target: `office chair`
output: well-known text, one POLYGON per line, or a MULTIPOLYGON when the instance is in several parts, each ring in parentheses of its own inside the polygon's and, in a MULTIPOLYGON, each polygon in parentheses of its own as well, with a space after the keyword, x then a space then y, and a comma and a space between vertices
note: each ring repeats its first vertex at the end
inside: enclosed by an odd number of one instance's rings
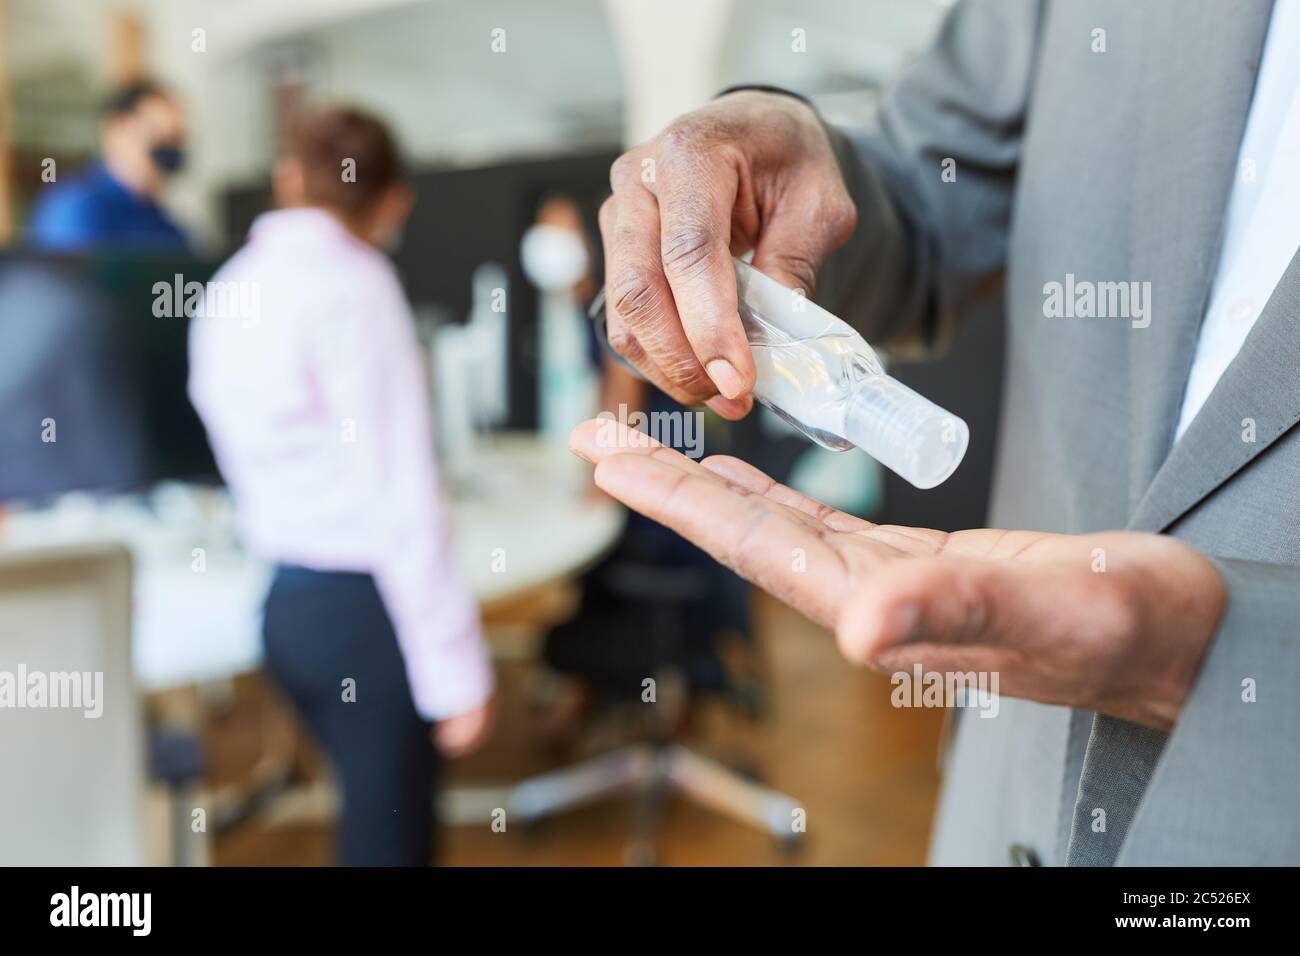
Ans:
POLYGON ((507 817, 529 828, 546 817, 614 795, 630 793, 636 795, 633 831, 625 846, 624 860, 631 865, 653 865, 656 861, 654 838, 668 796, 675 794, 772 835, 786 852, 798 847, 801 836, 793 825, 798 802, 719 762, 697 754, 672 738, 689 700, 684 642, 690 606, 709 596, 710 581, 693 568, 617 558, 600 569, 602 587, 626 601, 628 608, 647 608, 653 650, 649 658, 657 662, 654 705, 639 704, 644 720, 644 739, 578 763, 525 780, 513 788, 507 806, 507 817))
POLYGON ((148 728, 133 680, 131 631, 132 567, 130 553, 120 545, 95 544, 72 547, 0 549, 0 671, 44 675, 52 688, 56 675, 103 674, 99 717, 85 717, 85 708, 7 708, 0 716, 6 731, 0 735, 0 765, 21 771, 0 775, 0 865, 138 865, 163 860, 178 867, 202 862, 201 841, 190 830, 190 811, 205 768, 201 742, 191 731, 148 728), (143 809, 148 779, 167 789, 168 835, 166 841, 147 839, 143 809))
POLYGON ((0 716, 5 728, 0 738, 0 863, 7 865, 141 865, 147 860, 141 807, 145 780, 145 727, 131 672, 131 559, 126 549, 112 544, 79 547, 0 551, 0 671, 41 675, 102 674, 102 699, 95 704, 99 717, 88 716, 84 698, 81 707, 6 708, 0 716))

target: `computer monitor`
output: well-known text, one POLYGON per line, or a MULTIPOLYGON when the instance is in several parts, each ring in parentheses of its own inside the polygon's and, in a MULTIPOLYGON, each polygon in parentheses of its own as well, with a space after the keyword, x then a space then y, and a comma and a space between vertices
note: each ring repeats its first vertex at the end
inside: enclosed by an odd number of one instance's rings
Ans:
POLYGON ((38 501, 72 489, 104 492, 140 490, 165 479, 218 482, 217 469, 202 426, 186 395, 188 317, 175 309, 177 284, 205 283, 216 264, 191 258, 93 254, 69 256, 10 250, 0 254, 0 501, 38 501))

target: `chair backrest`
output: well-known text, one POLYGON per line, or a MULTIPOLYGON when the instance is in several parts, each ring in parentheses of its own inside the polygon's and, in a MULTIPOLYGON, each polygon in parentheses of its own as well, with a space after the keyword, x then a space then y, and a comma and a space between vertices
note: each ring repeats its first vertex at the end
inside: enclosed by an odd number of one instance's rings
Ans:
POLYGON ((140 699, 133 686, 131 663, 131 560, 128 551, 112 544, 82 547, 0 551, 0 865, 137 865, 145 860, 142 813, 145 766, 145 736, 140 699))

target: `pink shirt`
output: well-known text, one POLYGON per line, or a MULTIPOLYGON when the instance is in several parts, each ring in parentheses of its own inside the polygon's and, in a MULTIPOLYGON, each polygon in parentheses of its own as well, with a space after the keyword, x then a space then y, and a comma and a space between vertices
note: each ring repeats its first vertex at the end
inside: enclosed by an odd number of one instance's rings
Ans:
POLYGON ((436 468, 429 390, 404 291, 388 258, 355 238, 328 213, 312 208, 265 213, 254 222, 248 243, 215 274, 190 333, 190 397, 205 424, 222 474, 233 493, 241 535, 248 550, 265 559, 320 569, 371 573, 396 631, 417 711, 434 721, 474 708, 490 695, 493 680, 474 601, 455 568, 436 468))

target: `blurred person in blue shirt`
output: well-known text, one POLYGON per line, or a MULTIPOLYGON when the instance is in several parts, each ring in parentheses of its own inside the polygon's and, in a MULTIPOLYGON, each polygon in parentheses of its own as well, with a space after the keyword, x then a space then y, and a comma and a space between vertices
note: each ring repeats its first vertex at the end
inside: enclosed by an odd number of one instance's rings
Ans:
POLYGON ((101 157, 80 175, 48 186, 39 198, 28 226, 27 239, 34 248, 60 252, 85 252, 111 247, 172 253, 189 251, 185 234, 160 207, 157 200, 169 178, 183 166, 186 134, 185 113, 171 94, 151 81, 141 80, 119 89, 106 100, 102 109, 101 157))

